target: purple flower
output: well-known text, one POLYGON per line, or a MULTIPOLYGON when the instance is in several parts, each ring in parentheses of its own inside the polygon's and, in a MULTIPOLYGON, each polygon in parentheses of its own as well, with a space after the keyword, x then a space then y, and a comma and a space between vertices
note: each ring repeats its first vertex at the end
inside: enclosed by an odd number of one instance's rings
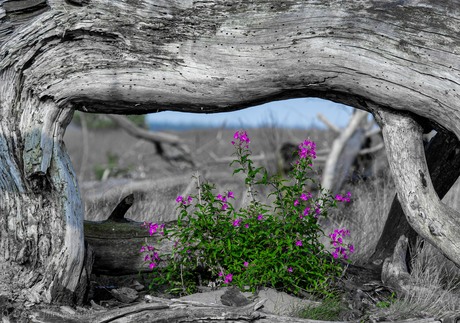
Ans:
POLYGON ((294 202, 294 206, 298 206, 299 205, 299 201, 296 199, 294 202))
POLYGON ((227 284, 231 282, 233 278, 233 275, 232 274, 228 274, 225 276, 224 283, 227 284))
POLYGON ((316 150, 316 145, 313 141, 305 140, 298 146, 299 150, 298 151, 300 159, 304 159, 311 158, 315 159, 316 157, 316 153, 315 148, 316 150))
POLYGON ((224 202, 228 201, 227 200, 226 197, 220 194, 218 194, 216 198, 221 201, 224 202))
POLYGON ((239 227, 241 224, 242 220, 241 219, 237 219, 233 221, 232 225, 235 227, 239 227))
POLYGON ((263 215, 261 214, 259 214, 257 218, 257 220, 261 221, 262 219, 263 221, 263 215))
POLYGON ((149 268, 152 269, 156 267, 158 265, 154 262, 152 262, 149 264, 149 268))
POLYGON ((219 272, 218 275, 220 277, 222 277, 224 275, 223 272, 219 272))
POLYGON ((306 207, 303 212, 304 217, 305 216, 308 216, 310 211, 310 207, 306 207))
POLYGON ((335 196, 335 200, 341 202, 350 202, 351 200, 351 192, 347 192, 346 195, 341 196, 343 195, 338 194, 335 196))
POLYGON ((250 140, 248 136, 246 131, 244 131, 244 132, 240 134, 240 140, 247 143, 250 143, 250 140))
POLYGON ((224 203, 223 202, 222 207, 221 209, 225 211, 228 207, 228 204, 224 203))
POLYGON ((346 261, 349 257, 349 254, 346 252, 352 253, 355 251, 354 247, 352 244, 348 244, 348 246, 345 246, 343 239, 344 238, 350 235, 350 231, 344 228, 340 228, 342 229, 335 229, 329 236, 331 239, 331 243, 334 248, 334 252, 333 250, 332 255, 336 260, 340 256, 342 256, 346 261))
POLYGON ((318 205, 316 205, 315 208, 315 212, 316 216, 319 216, 321 213, 321 207, 318 205))
POLYGON ((246 260, 243 264, 244 267, 248 267, 249 265, 249 264, 246 260))
MULTIPOLYGON (((235 140, 239 140, 239 144, 240 146, 244 143, 246 144, 245 147, 248 148, 248 144, 250 143, 250 139, 248 136, 247 132, 242 130, 234 133, 233 137, 235 140)), ((234 141, 232 141, 232 144, 234 145, 237 143, 234 141)))
POLYGON ((227 196, 229 198, 233 198, 234 200, 235 196, 234 198, 234 193, 232 191, 228 191, 227 196))
POLYGON ((297 240, 295 244, 295 245, 300 247, 301 246, 303 245, 301 240, 297 240))
POLYGON ((244 225, 246 229, 249 228, 249 224, 246 224, 244 225))
POLYGON ((312 197, 312 195, 309 191, 307 194, 303 193, 301 194, 300 199, 304 200, 305 201, 306 201, 312 197))
POLYGON ((288 267, 287 270, 290 274, 291 273, 293 272, 293 268, 292 267, 288 267))
POLYGON ((149 233, 151 237, 154 233, 156 233, 159 226, 157 223, 149 223, 149 233))
POLYGON ((187 205, 191 203, 192 201, 192 197, 190 196, 188 196, 186 200, 184 197, 179 195, 176 199, 177 204, 178 203, 181 203, 185 205, 187 205))

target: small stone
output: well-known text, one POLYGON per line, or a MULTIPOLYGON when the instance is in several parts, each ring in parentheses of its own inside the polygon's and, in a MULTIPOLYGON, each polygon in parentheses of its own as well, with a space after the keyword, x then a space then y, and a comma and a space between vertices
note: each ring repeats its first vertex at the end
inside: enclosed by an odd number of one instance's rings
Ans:
POLYGON ((221 297, 221 301, 223 305, 238 307, 247 305, 252 302, 246 298, 236 286, 231 286, 233 287, 228 288, 225 292, 221 297))
POLYGON ((135 279, 131 285, 132 288, 139 292, 140 291, 144 290, 145 286, 141 284, 136 280, 135 279))
POLYGON ((114 298, 123 303, 131 303, 137 299, 138 297, 138 292, 135 290, 131 288, 125 287, 120 287, 122 288, 110 290, 110 292, 114 298))

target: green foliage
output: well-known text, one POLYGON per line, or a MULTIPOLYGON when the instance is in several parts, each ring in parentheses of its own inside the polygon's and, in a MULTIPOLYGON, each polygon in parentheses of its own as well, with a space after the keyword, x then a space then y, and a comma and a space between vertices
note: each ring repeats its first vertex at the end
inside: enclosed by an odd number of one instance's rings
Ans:
MULTIPOLYGON (((84 113, 76 110, 72 121, 76 123, 77 125, 81 125, 82 114, 86 121, 88 129, 112 129, 118 127, 112 120, 103 114, 84 113)), ((145 128, 145 115, 127 115, 126 117, 135 124, 139 127, 145 128)))
POLYGON ((396 295, 393 291, 390 296, 386 300, 380 301, 375 304, 377 308, 383 309, 385 308, 389 308, 396 300, 396 295))
MULTIPOLYGON (((276 176, 270 176, 263 167, 256 168, 250 158, 249 141, 246 132, 237 132, 234 137, 237 142, 232 142, 235 148, 235 159, 231 164, 234 168, 233 174, 240 173, 245 174, 245 182, 251 198, 249 205, 240 209, 235 209, 231 201, 235 199, 234 193, 230 191, 216 194, 214 185, 210 183, 198 183, 198 194, 186 197, 179 196, 176 200, 180 214, 178 218, 177 228, 163 228, 164 237, 176 241, 166 266, 158 266, 167 256, 156 253, 153 246, 145 246, 140 250, 149 252, 145 259, 153 270, 151 287, 170 283, 171 291, 186 293, 194 292, 197 284, 205 281, 236 285, 243 289, 257 290, 260 286, 269 286, 296 294, 303 292, 325 295, 331 295, 331 284, 337 276, 342 273, 342 266, 334 259, 353 251, 342 247, 341 251, 331 254, 319 239, 324 234, 318 222, 320 216, 326 217, 328 208, 336 207, 336 200, 345 201, 343 197, 338 195, 335 199, 323 189, 314 197, 312 193, 306 191, 310 182, 315 182, 306 174, 311 170, 312 160, 315 156, 315 143, 305 140, 299 147, 299 158, 286 180, 276 176), (257 200, 257 192, 256 188, 261 185, 269 185, 274 188, 273 195, 274 202, 272 206, 266 205, 257 200)), ((157 232, 158 224, 148 223, 150 234, 157 232)), ((334 247, 338 247, 338 242, 334 241, 334 247)))

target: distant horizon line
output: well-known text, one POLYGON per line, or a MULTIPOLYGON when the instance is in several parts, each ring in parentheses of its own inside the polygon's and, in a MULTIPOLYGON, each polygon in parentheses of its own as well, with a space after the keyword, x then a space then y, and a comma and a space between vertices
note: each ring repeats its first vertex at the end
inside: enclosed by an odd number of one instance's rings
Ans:
POLYGON ((231 124, 224 122, 222 124, 208 123, 204 123, 200 124, 196 123, 191 123, 183 122, 185 123, 169 122, 152 122, 146 120, 146 125, 149 130, 156 131, 165 131, 169 130, 178 131, 183 131, 199 129, 228 129, 226 130, 235 129, 249 129, 272 128, 277 128, 299 130, 327 130, 326 127, 318 125, 313 123, 307 126, 305 125, 302 126, 298 125, 284 125, 269 123, 263 123, 255 125, 231 124))

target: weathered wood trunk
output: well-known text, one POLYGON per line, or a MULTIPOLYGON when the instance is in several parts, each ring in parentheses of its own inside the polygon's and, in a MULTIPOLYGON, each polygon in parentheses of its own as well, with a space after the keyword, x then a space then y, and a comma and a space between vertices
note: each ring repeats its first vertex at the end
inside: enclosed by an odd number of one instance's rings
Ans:
POLYGON ((460 137, 460 95, 459 24, 460 6, 457 0, 381 1, 329 1, 271 0, 249 1, 213 0, 196 2, 186 0, 168 1, 133 1, 113 0, 68 1, 62 0, 10 1, 0 0, 0 212, 0 295, 33 301, 74 301, 81 298, 87 275, 83 238, 83 215, 76 177, 62 141, 62 136, 74 110, 107 113, 145 113, 168 109, 205 113, 234 110, 273 100, 298 97, 315 96, 340 102, 381 115, 381 125, 390 127, 385 136, 393 168, 400 180, 398 192, 410 224, 418 233, 427 238, 460 265, 459 216, 436 201, 432 203, 429 175, 423 164, 423 150, 401 155, 399 149, 421 145, 417 135, 421 130, 406 118, 399 116, 402 112, 428 120, 460 137), (397 136, 404 135, 406 127, 410 133, 400 146, 397 136), (415 160, 417 167, 409 170, 406 166, 415 160))
MULTIPOLYGON (((427 164, 437 196, 441 199, 446 195, 449 190, 455 183, 460 173, 460 142, 454 134, 439 132, 429 143, 425 148, 426 154, 427 164)), ((386 258, 392 255, 399 237, 406 236, 412 249, 415 245, 417 234, 407 221, 404 214, 402 207, 397 195, 395 195, 389 212, 388 217, 377 245, 375 251, 368 261, 380 267, 386 258)))
POLYGON ((134 274, 141 272, 151 272, 144 260, 145 254, 139 252, 141 246, 147 244, 155 246, 155 249, 162 254, 167 254, 172 252, 173 243, 166 240, 161 241, 161 234, 150 236, 147 229, 143 228, 140 223, 134 222, 129 222, 121 223, 108 220, 98 223, 97 222, 85 221, 84 225, 85 241, 92 247, 94 254, 94 259, 93 272, 96 274, 113 275, 111 276, 134 274))

